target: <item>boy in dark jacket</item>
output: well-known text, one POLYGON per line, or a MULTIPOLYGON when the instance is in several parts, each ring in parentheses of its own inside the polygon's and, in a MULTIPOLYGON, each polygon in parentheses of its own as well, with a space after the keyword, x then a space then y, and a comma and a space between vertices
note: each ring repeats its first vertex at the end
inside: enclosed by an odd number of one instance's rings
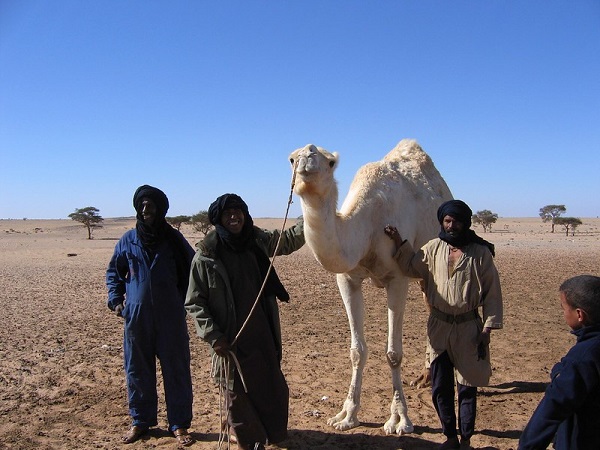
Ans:
POLYGON ((577 342, 551 371, 551 382, 523 432, 519 442, 519 450, 546 449, 554 437, 554 449, 561 450, 600 449, 600 277, 588 275, 580 275, 564 281, 559 290, 565 321, 577 338, 577 342))

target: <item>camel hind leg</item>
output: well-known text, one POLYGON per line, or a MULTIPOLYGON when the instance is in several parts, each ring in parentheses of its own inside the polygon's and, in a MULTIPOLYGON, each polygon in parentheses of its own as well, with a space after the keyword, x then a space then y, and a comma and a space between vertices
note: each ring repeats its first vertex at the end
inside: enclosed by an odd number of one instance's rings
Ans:
POLYGON ((352 366, 352 378, 346 399, 340 412, 328 420, 328 424, 341 431, 349 430, 361 424, 357 417, 360 406, 360 397, 362 385, 363 372, 368 355, 367 345, 364 336, 364 301, 361 289, 362 279, 353 279, 347 274, 337 274, 337 282, 347 314, 351 335, 350 358, 352 366))
POLYGON ((400 435, 414 432, 414 427, 408 416, 407 404, 403 391, 401 375, 401 365, 403 357, 402 339, 403 321, 404 314, 408 289, 408 280, 404 277, 397 277, 387 286, 388 308, 388 339, 387 358, 391 371, 393 390, 393 396, 390 408, 391 416, 384 425, 384 430, 386 434, 396 434, 400 435))

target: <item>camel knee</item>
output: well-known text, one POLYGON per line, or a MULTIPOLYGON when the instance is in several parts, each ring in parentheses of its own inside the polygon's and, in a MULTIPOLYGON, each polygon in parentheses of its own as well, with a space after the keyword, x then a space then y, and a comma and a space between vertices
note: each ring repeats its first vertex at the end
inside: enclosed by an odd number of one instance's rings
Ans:
POLYGON ((350 358, 353 368, 357 368, 362 364, 360 363, 364 363, 366 356, 366 351, 364 350, 361 352, 359 349, 355 348, 351 348, 350 351, 350 358))
POLYGON ((391 368, 395 368, 400 366, 402 361, 402 354, 398 354, 397 352, 393 351, 389 351, 386 355, 387 361, 391 368))

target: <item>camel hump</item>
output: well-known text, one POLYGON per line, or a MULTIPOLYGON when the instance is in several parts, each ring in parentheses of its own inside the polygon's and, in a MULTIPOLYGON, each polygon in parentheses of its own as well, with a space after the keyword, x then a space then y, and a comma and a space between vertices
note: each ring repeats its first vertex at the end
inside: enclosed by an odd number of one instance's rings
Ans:
POLYGON ((385 161, 393 165, 397 164, 402 167, 411 168, 423 172, 427 172, 433 165, 433 161, 425 151, 421 147, 415 139, 402 139, 384 158, 385 161))
POLYGON ((414 139, 403 139, 382 159, 381 164, 385 167, 392 173, 398 174, 403 177, 421 183, 427 180, 438 180, 442 178, 437 170, 431 158, 414 139))
POLYGON ((452 198, 450 190, 429 156, 414 139, 402 139, 381 161, 366 164, 357 173, 351 186, 359 197, 368 196, 367 192, 373 189, 387 191, 391 189, 400 189, 423 194, 428 191, 431 196, 445 199, 452 198))

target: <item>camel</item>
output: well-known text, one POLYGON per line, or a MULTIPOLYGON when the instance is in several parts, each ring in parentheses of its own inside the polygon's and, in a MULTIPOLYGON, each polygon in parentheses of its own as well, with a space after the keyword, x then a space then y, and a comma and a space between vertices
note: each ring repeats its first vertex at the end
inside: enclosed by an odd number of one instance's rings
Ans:
POLYGON ((348 393, 340 412, 328 420, 328 424, 341 431, 359 426, 358 414, 364 369, 368 354, 364 333, 364 299, 361 288, 363 280, 370 278, 375 286, 386 289, 388 314, 387 360, 391 370, 393 393, 390 417, 384 425, 385 434, 401 434, 414 432, 414 427, 409 418, 401 381, 402 343, 402 329, 406 300, 410 279, 402 274, 394 258, 395 248, 393 241, 384 234, 384 227, 388 224, 396 225, 403 239, 409 240, 416 249, 438 234, 440 228, 436 216, 437 209, 443 202, 452 198, 451 192, 430 158, 414 140, 404 139, 380 161, 366 164, 358 170, 339 212, 337 211, 338 191, 334 173, 339 161, 338 152, 330 153, 324 149, 311 144, 291 152, 290 159, 295 176, 294 193, 300 197, 303 215, 306 242, 323 268, 335 274, 348 319, 351 333, 350 358, 352 366, 352 376, 348 393))

